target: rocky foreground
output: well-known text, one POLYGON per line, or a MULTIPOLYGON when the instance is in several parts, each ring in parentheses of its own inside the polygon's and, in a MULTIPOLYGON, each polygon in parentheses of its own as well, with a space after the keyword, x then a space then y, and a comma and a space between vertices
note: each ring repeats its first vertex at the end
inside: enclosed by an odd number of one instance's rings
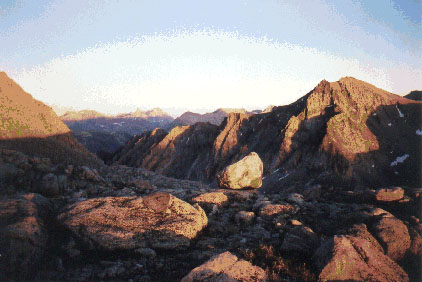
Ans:
POLYGON ((272 194, 264 194, 258 189, 222 189, 192 181, 169 178, 143 169, 123 166, 104 166, 96 170, 87 166, 53 165, 48 158, 31 157, 15 151, 0 150, 0 254, 0 266, 1 280, 70 281, 337 281, 419 281, 421 277, 422 234, 420 190, 403 187, 387 187, 375 190, 363 187, 336 187, 317 184, 307 187, 290 187, 272 194))

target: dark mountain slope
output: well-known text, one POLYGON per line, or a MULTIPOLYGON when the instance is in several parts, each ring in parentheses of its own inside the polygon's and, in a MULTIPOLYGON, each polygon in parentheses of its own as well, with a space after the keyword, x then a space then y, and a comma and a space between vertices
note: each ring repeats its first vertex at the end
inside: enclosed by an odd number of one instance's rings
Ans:
MULTIPOLYGON (((144 158, 135 162, 119 162, 129 165, 134 165, 161 172, 168 176, 213 182, 216 174, 227 165, 238 160, 253 151, 258 153, 264 163, 264 172, 267 176, 264 184, 276 188, 296 182, 306 183, 311 180, 330 183, 368 185, 385 185, 394 183, 415 186, 420 186, 420 168, 421 158, 420 154, 421 136, 415 133, 421 129, 421 112, 422 104, 388 92, 354 78, 346 77, 336 82, 330 83, 324 80, 309 93, 297 101, 287 106, 273 108, 271 112, 249 116, 245 114, 233 113, 222 123, 217 133, 209 126, 186 127, 183 131, 194 131, 199 136, 216 136, 206 144, 202 143, 199 150, 194 146, 187 147, 184 143, 186 139, 171 137, 177 135, 173 131, 157 145, 150 147, 142 147, 144 158), (175 165, 183 161, 184 166, 175 165), (189 171, 198 172, 192 175, 189 171)), ((118 154, 114 159, 119 160, 118 154)))
POLYGON ((415 91, 412 91, 408 94, 404 96, 405 98, 417 101, 422 101, 422 91, 418 90, 413 90, 415 91))
POLYGON ((0 73, 0 148, 18 150, 30 155, 34 155, 51 158, 54 163, 84 163, 96 166, 100 164, 100 161, 77 142, 69 128, 59 119, 52 109, 41 102, 34 99, 31 95, 26 92, 3 72, 0 73))

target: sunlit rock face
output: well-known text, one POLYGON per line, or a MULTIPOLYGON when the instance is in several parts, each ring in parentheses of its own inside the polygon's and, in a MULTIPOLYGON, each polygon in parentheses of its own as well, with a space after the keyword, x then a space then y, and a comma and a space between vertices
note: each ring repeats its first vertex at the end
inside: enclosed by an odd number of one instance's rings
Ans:
POLYGON ((191 205, 167 193, 157 193, 142 197, 110 197, 87 200, 69 206, 58 216, 58 220, 80 240, 84 242, 89 249, 96 248, 108 250, 127 250, 145 247, 156 249, 180 249, 188 247, 191 241, 207 224, 207 216, 199 205, 191 205))
MULTIPOLYGON (((395 185, 420 186, 421 180, 421 152, 420 147, 421 137, 418 133, 421 129, 422 103, 393 94, 351 77, 345 77, 336 82, 321 81, 314 89, 297 101, 287 106, 275 107, 269 112, 252 115, 241 113, 230 113, 218 129, 211 129, 211 125, 207 126, 196 124, 186 128, 175 138, 175 132, 171 132, 158 144, 138 147, 147 161, 141 163, 134 161, 119 162, 120 156, 114 156, 117 162, 129 165, 144 167, 173 177, 212 182, 216 174, 220 173, 227 166, 240 160, 251 152, 256 152, 264 163, 264 176, 269 177, 264 183, 264 187, 270 186, 275 189, 293 182, 306 182, 312 179, 322 182, 353 185, 371 185, 376 187, 384 185, 395 185), (183 161, 183 166, 178 162, 172 162, 177 159, 183 161)), ((143 144, 147 144, 148 140, 140 140, 143 144)))
POLYGON ((36 100, 3 72, 0 73, 0 148, 4 148, 21 151, 31 155, 36 155, 49 158, 56 163, 87 163, 98 166, 100 162, 95 156, 91 154, 81 145, 77 142, 69 128, 61 121, 51 108, 40 101, 36 100))
POLYGON ((367 230, 365 225, 361 224, 355 226, 344 235, 336 235, 333 239, 327 241, 317 250, 315 260, 323 268, 319 276, 319 281, 337 281, 341 280, 350 281, 409 281, 408 275, 404 272, 402 268, 386 255, 383 253, 383 249, 377 241, 367 230))

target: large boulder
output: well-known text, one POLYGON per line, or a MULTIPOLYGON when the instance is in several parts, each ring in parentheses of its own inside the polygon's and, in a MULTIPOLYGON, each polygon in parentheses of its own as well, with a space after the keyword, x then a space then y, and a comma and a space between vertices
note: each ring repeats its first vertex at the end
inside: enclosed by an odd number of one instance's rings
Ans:
POLYGON ((405 224, 399 219, 394 216, 390 213, 386 211, 379 208, 377 208, 372 211, 372 213, 376 219, 377 218, 376 222, 369 228, 371 232, 378 240, 383 247, 387 255, 393 260, 398 261, 402 259, 410 247, 411 243, 410 236, 407 228, 405 224))
POLYGON ((368 232, 364 224, 355 225, 354 227, 343 235, 335 235, 332 239, 325 242, 321 246, 316 252, 314 257, 317 266, 322 270, 319 276, 319 281, 345 281, 396 282, 402 282, 409 281, 408 275, 404 272, 402 268, 391 259, 385 255, 382 248, 375 238, 368 232))
POLYGON ((194 269, 180 281, 185 282, 212 282, 216 281, 223 282, 234 282, 239 281, 246 282, 267 281, 267 277, 265 272, 262 268, 255 266, 248 262, 243 260, 240 260, 234 255, 229 252, 226 252, 215 256, 205 263, 194 269))
POLYGON ((179 249, 188 247, 192 239, 206 226, 208 221, 205 213, 197 203, 193 206, 169 194, 160 192, 143 197, 109 197, 92 199, 76 203, 66 207, 64 211, 58 216, 58 220, 64 224, 76 237, 85 242, 88 248, 98 248, 108 250, 132 249, 149 247, 155 249, 179 249))
POLYGON ((0 275, 0 280, 5 281, 14 280, 18 281, 28 279, 43 259, 49 236, 45 226, 45 220, 51 211, 51 203, 45 198, 37 194, 25 194, 9 198, 4 198, 0 199, 0 275))
POLYGON ((260 188, 262 185, 263 163, 257 153, 251 151, 251 153, 239 161, 233 164, 226 167, 217 177, 219 186, 223 188, 235 189, 250 188, 260 188))
POLYGON ((377 201, 383 202, 387 202, 398 201, 402 199, 404 195, 404 189, 400 187, 395 187, 393 188, 381 188, 376 190, 375 193, 375 197, 377 201))

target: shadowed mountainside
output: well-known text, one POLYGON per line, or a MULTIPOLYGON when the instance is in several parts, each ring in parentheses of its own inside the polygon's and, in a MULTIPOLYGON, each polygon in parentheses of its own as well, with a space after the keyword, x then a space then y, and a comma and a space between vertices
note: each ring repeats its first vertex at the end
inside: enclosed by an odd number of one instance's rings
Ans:
POLYGON ((131 151, 124 148, 126 154, 144 156, 142 159, 129 161, 121 158, 118 152, 114 158, 117 163, 147 168, 172 177, 211 182, 215 180, 215 175, 229 164, 239 160, 250 152, 257 152, 264 163, 264 173, 268 176, 263 185, 276 189, 298 182, 302 183, 310 180, 351 185, 387 185, 390 180, 407 185, 420 186, 420 137, 417 133, 421 128, 421 112, 422 104, 385 91, 362 81, 349 77, 345 77, 336 82, 330 83, 324 80, 308 94, 288 106, 274 107, 271 112, 249 116, 241 113, 231 113, 217 129, 211 126, 195 125, 191 128, 187 127, 176 127, 159 142, 151 142, 146 138, 136 141, 139 145, 131 151), (210 136, 206 144, 202 138, 196 139, 192 136, 210 136), (188 137, 185 132, 196 132, 188 137), (147 142, 151 145, 140 145, 147 142))
POLYGON ((422 91, 418 90, 413 90, 415 91, 412 91, 408 94, 404 96, 405 98, 417 101, 422 101, 422 91))
POLYGON ((97 158, 86 150, 82 145, 77 142, 69 128, 59 119, 52 109, 34 98, 26 92, 3 72, 0 72, 0 148, 18 150, 30 155, 34 155, 51 158, 53 162, 74 163, 88 163, 95 166, 101 163, 97 158))

